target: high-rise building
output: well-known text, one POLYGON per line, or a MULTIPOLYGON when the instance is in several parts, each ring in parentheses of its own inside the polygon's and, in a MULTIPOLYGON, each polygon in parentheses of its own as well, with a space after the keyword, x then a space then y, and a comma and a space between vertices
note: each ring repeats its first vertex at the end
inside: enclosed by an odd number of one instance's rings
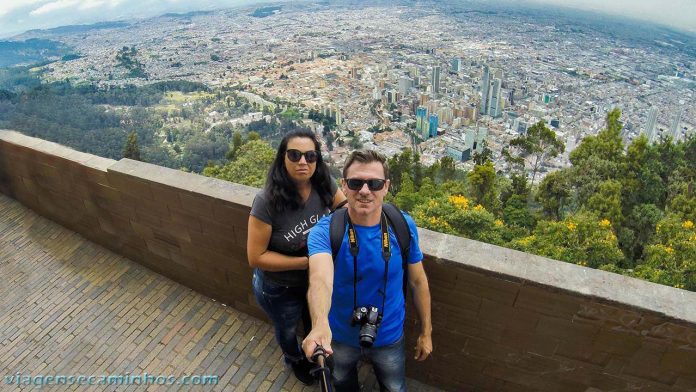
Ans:
POLYGON ((373 100, 381 100, 383 90, 376 86, 373 90, 372 96, 373 100))
POLYGON ((422 93, 420 96, 420 104, 421 106, 425 105, 429 102, 430 98, 430 95, 425 93, 422 93))
POLYGON ((440 66, 434 66, 432 69, 431 82, 432 88, 432 92, 435 94, 439 94, 440 90, 440 66))
POLYGON ((424 106, 419 106, 416 110, 416 129, 417 131, 422 132, 423 128, 423 123, 426 122, 427 110, 424 106))
POLYGON ((450 107, 442 107, 437 110, 438 118, 440 123, 451 124, 453 120, 454 116, 454 110, 450 107))
POLYGON ((501 90, 502 84, 502 72, 498 70, 494 72, 485 64, 481 81, 481 99, 479 107, 479 113, 483 115, 489 115, 493 117, 499 117, 502 112, 502 94, 501 90))
POLYGON ((493 117, 499 117, 502 111, 501 104, 502 99, 501 94, 501 86, 502 82, 500 78, 495 78, 492 82, 489 91, 489 105, 487 110, 487 114, 493 117))
POLYGON ((454 73, 458 73, 461 71, 462 67, 462 63, 461 58, 453 58, 451 62, 451 72, 454 73))
POLYGON ((340 108, 338 104, 337 104, 335 108, 335 121, 337 126, 339 126, 342 124, 343 120, 341 114, 340 108))
POLYGON ((422 105, 424 106, 428 109, 428 113, 436 113, 439 109, 440 100, 432 100, 427 103, 428 104, 422 105))
POLYGON ((437 114, 431 114, 429 117, 429 137, 433 137, 437 136, 438 127, 439 123, 439 119, 437 114))
POLYGON ((673 140, 675 143, 679 141, 681 137, 681 126, 680 128, 682 114, 682 110, 680 108, 677 113, 673 119, 670 129, 670 135, 672 136, 673 140))
POLYGON ((477 118, 477 111, 475 107, 476 106, 468 106, 464 108, 464 117, 467 119, 474 120, 474 122, 477 118))
POLYGON ((399 80, 399 92, 403 98, 407 96, 409 91, 414 85, 414 80, 406 76, 402 76, 399 80))
POLYGON ((488 102, 490 82, 490 70, 488 66, 484 64, 480 88, 481 88, 481 99, 479 107, 479 113, 483 115, 487 114, 488 106, 488 102))
POLYGON ((657 107, 651 107, 648 116, 647 122, 644 130, 649 143, 653 143, 655 136, 655 130, 658 111, 657 107))
POLYGON ((397 91, 392 89, 390 89, 386 91, 387 103, 389 104, 397 102, 398 98, 397 93, 397 91))

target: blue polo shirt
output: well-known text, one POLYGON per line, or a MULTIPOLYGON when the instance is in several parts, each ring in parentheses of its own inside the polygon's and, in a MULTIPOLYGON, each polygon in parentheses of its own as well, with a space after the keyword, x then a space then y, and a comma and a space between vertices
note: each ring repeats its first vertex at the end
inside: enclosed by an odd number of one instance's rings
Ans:
MULTIPOLYGON (((388 263, 387 292, 386 299, 383 293, 384 285, 385 262, 382 257, 381 238, 381 228, 378 224, 373 226, 354 225, 358 239, 359 252, 357 259, 357 306, 377 306, 383 314, 383 319, 377 331, 377 338, 373 346, 378 347, 393 344, 402 336, 405 317, 405 305, 403 293, 403 273, 401 253, 395 233, 389 226, 391 257, 388 263), (382 310, 384 298, 385 304, 382 310)), ((347 223, 341 247, 334 262, 334 278, 331 308, 329 314, 329 321, 332 332, 333 340, 359 348, 359 325, 351 326, 351 320, 354 307, 354 262, 349 250, 347 223)), ((308 239, 309 256, 321 253, 332 254, 329 230, 331 215, 321 219, 311 230, 308 239)), ((409 264, 414 264, 422 261, 423 255, 419 247, 417 230, 414 220, 407 214, 403 213, 407 221, 412 238, 408 260, 409 264)))

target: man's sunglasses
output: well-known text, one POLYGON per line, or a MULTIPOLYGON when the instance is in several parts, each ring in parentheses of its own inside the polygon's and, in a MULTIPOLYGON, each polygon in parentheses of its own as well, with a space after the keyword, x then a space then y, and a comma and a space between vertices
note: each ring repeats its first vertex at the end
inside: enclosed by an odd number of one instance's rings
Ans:
POLYGON ((385 184, 386 180, 382 179, 370 179, 366 180, 360 179, 346 179, 347 186, 350 190, 357 191, 363 188, 364 184, 367 184, 369 191, 378 191, 383 189, 385 184))
POLYGON ((294 149, 287 149, 286 154, 287 158, 292 162, 299 162, 302 156, 304 156, 307 163, 313 163, 317 161, 319 156, 317 151, 313 150, 302 152, 298 150, 294 149))

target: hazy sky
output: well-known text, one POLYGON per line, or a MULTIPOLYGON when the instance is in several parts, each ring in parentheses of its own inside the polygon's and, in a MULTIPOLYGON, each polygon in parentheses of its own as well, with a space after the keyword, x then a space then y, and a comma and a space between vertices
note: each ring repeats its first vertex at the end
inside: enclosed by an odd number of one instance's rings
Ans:
MULTIPOLYGON (((244 4, 265 2, 262 0, 91 0, 0 0, 0 37, 5 37, 31 29, 53 27, 72 24, 81 24, 135 17, 149 17, 168 12, 182 12, 229 7, 244 4)), ((616 14, 651 21, 696 33, 696 0, 522 0, 532 3, 557 5, 616 14)))

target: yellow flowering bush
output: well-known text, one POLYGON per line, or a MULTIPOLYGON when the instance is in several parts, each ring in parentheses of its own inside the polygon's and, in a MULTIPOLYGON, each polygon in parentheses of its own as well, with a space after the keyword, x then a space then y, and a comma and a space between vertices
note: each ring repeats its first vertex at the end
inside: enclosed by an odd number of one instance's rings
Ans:
POLYGON ((604 225, 593 214, 583 213, 562 221, 540 221, 532 235, 512 241, 511 246, 515 249, 581 265, 595 268, 605 265, 615 265, 623 261, 623 255, 618 246, 617 238, 611 230, 611 226, 604 225))
POLYGON ((470 200, 460 195, 452 195, 448 196, 432 198, 428 202, 417 205, 411 213, 418 226, 441 232, 458 235, 477 240, 500 245, 505 243, 502 237, 504 226, 501 222, 497 225, 495 216, 479 204, 472 208, 470 200))
MULTIPOLYGON (((461 195, 453 195, 448 197, 449 202, 455 206, 462 209, 468 209, 469 205, 469 200, 465 197, 461 195)), ((435 200, 431 200, 432 203, 435 200)))
POLYGON ((645 249, 643 261, 636 267, 634 275, 640 278, 675 287, 696 290, 696 228, 691 220, 682 221, 678 215, 670 214, 656 225, 656 233, 651 242, 645 249))

